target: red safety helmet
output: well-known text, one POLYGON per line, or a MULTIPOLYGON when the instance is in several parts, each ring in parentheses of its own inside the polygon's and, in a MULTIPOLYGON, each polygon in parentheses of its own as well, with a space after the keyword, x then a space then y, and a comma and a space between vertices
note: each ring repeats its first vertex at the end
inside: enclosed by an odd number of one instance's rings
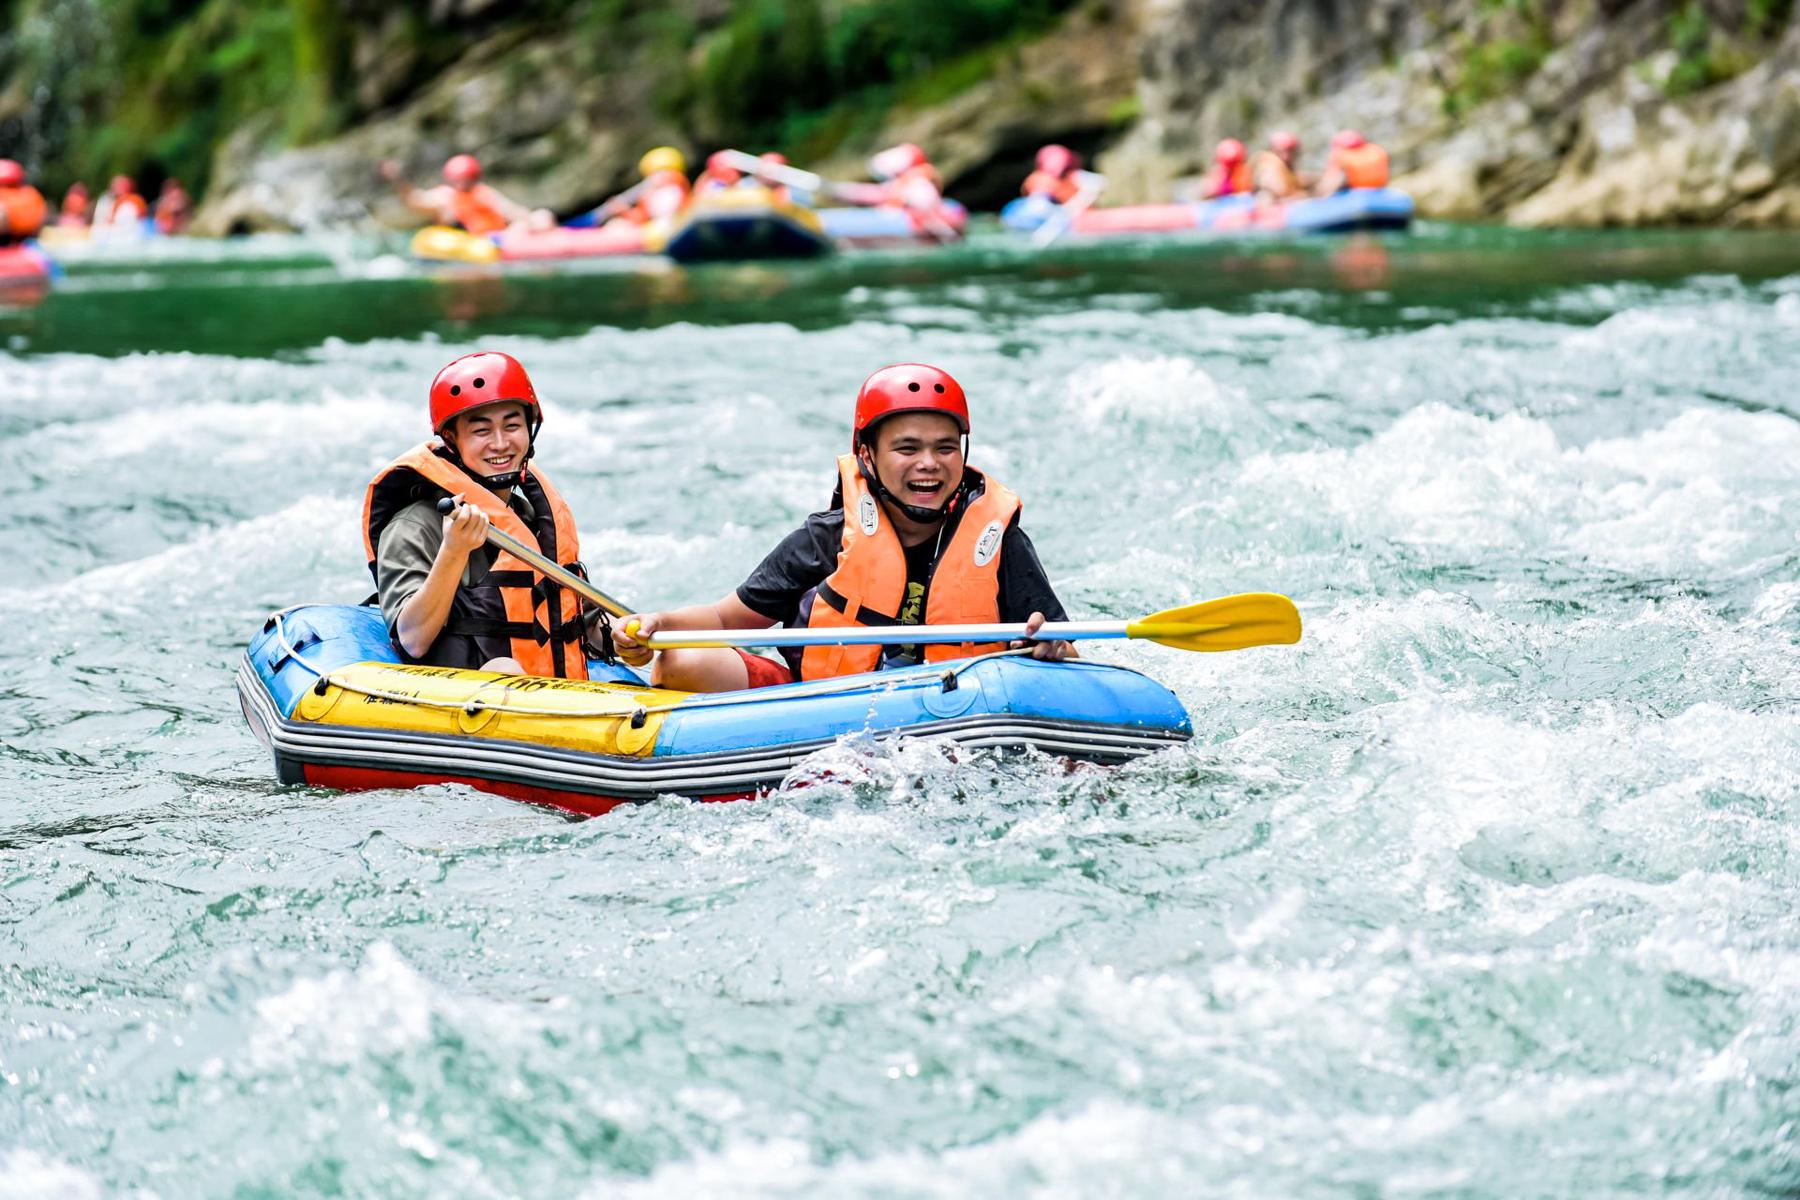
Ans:
POLYGON ((1334 135, 1331 141, 1332 147, 1338 149, 1357 149, 1366 143, 1364 137, 1358 131, 1346 129, 1340 131, 1334 135))
POLYGON ((24 185, 26 181, 26 174, 21 164, 11 159, 0 159, 0 187, 19 187, 24 185))
POLYGON ((446 162, 443 168, 443 177, 449 183, 470 182, 480 179, 482 172, 482 165, 472 154, 456 154, 446 162))
POLYGON ((1240 140, 1233 138, 1226 138, 1218 143, 1215 150, 1215 160, 1221 164, 1236 164, 1244 161, 1247 153, 1246 148, 1240 140))
POLYGON ((758 156, 760 161, 767 164, 783 166, 788 165, 788 158, 780 152, 771 151, 762 153, 758 156))
POLYGON ((922 364, 910 363, 883 367, 865 380, 857 396, 853 424, 853 450, 885 418, 904 412, 919 411, 943 413, 955 420, 963 434, 971 432, 967 396, 955 379, 939 368, 922 364))
POLYGON ((1269 144, 1272 149, 1279 153, 1285 153, 1297 151, 1300 147, 1300 141, 1296 134, 1289 131, 1276 131, 1270 135, 1269 144))
POLYGON ((120 174, 114 176, 109 183, 109 189, 114 196, 121 197, 127 196, 135 191, 134 181, 127 175, 120 174))
POLYGON ((524 403, 533 440, 542 419, 542 410, 526 370, 515 358, 502 352, 480 351, 460 357, 442 368, 432 382, 430 389, 430 414, 433 432, 440 433, 453 418, 471 410, 497 403, 510 401, 524 403))
POLYGON ((1081 164, 1080 156, 1067 147, 1059 144, 1047 144, 1039 149, 1036 155, 1035 163, 1037 170, 1059 177, 1079 168, 1081 164))

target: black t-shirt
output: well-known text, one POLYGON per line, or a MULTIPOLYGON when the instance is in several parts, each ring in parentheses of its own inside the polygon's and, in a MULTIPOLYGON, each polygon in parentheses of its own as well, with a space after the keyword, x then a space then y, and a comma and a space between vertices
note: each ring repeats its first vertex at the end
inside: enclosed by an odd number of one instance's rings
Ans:
MULTIPOLYGON (((810 515, 802 527, 789 534, 771 551, 737 590, 738 599, 755 612, 790 627, 804 624, 801 602, 836 570, 845 515, 841 508, 810 515)), ((1024 622, 1034 612, 1042 612, 1049 621, 1067 620, 1066 613, 1054 592, 1028 535, 1018 525, 1016 515, 1002 537, 998 583, 999 620, 1006 623, 1024 622)), ((907 592, 897 616, 901 624, 923 623, 928 580, 941 543, 946 546, 954 535, 959 514, 947 520, 941 536, 906 549, 907 592)), ((919 660, 918 646, 888 648, 883 662, 919 660)), ((799 650, 783 653, 790 663, 798 662, 799 650)))

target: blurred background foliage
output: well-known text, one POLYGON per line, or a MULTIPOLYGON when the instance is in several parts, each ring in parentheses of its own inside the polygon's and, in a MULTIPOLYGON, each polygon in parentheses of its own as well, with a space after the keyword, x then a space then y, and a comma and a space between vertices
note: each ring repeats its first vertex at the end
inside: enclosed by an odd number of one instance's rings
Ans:
POLYGON ((987 77, 997 53, 1050 27, 1072 0, 528 0, 510 5, 470 0, 396 6, 362 0, 0 0, 0 154, 19 158, 51 189, 128 171, 148 186, 171 174, 203 190, 218 146, 235 131, 254 123, 280 143, 298 145, 326 138, 406 98, 474 45, 497 36, 555 33, 596 73, 650 66, 656 77, 652 100, 662 116, 697 144, 733 141, 785 148, 798 158, 821 154, 875 122, 896 99, 928 102, 987 77))

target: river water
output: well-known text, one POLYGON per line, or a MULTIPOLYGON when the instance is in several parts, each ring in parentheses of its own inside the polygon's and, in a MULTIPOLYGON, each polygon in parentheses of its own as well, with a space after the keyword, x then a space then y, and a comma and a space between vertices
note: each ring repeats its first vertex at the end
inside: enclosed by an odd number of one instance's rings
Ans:
POLYGON ((1550 234, 1434 227, 1391 241, 1023 250, 993 237, 949 252, 692 270, 622 264, 563 274, 419 273, 359 246, 306 243, 81 262, 42 303, 0 312, 0 529, 9 559, 0 604, 0 1196, 1775 1196, 1800 1186, 1800 241, 1729 234, 1550 234), (278 787, 230 692, 241 646, 271 608, 368 592, 355 523, 364 481, 423 431, 426 382, 447 358, 481 345, 518 354, 547 402, 540 460, 572 499, 595 578, 645 608, 723 595, 779 536, 827 499, 856 384, 882 363, 922 358, 951 368, 973 396, 975 461, 1015 485, 1048 570, 1075 615, 1126 615, 1245 589, 1292 594, 1308 626, 1301 646, 1204 657, 1130 643, 1093 651, 1164 679, 1193 713, 1194 743, 1112 772, 998 758, 954 765, 930 742, 839 746, 814 765, 854 772, 735 806, 659 802, 584 822, 455 787, 354 794, 278 787))

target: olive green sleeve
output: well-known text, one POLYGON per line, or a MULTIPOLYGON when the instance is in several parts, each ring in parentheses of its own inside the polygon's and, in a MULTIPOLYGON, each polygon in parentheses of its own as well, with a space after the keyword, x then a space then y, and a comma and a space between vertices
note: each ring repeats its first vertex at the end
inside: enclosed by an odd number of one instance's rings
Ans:
POLYGON ((400 612, 408 600, 423 587, 443 540, 442 519, 431 505, 421 502, 409 506, 394 516, 382 531, 377 547, 376 562, 377 591, 384 619, 390 632, 396 628, 400 612))

